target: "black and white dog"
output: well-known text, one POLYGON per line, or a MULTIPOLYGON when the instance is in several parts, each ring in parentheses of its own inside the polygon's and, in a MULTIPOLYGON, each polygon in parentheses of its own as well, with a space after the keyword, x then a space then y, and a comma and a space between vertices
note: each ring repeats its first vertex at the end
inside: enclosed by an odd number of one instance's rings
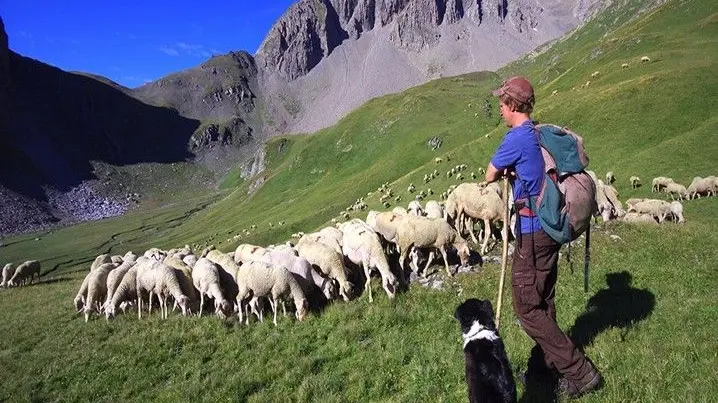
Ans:
POLYGON ((454 316, 460 323, 464 341, 465 371, 470 403, 485 402, 517 402, 516 387, 505 350, 503 342, 499 336, 493 318, 494 314, 490 301, 474 299, 468 299, 456 308, 454 316))

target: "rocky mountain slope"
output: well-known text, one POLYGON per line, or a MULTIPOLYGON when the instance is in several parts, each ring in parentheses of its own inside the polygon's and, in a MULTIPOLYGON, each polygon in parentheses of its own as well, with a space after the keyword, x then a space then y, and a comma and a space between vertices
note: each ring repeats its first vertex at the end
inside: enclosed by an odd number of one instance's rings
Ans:
MULTIPOLYGON (((277 133, 311 132, 337 122, 345 114, 373 97, 400 91, 438 77, 499 67, 582 23, 600 4, 593 0, 299 0, 273 25, 255 56, 241 51, 213 57, 200 65, 134 89, 125 88, 105 78, 86 73, 70 73, 12 52, 0 19, 0 145, 5 156, 0 161, 0 190, 6 203, 0 216, 0 234, 28 230, 51 222, 100 217, 121 213, 123 203, 107 197, 114 184, 110 178, 98 178, 95 171, 97 163, 120 167, 141 163, 194 161, 220 175, 238 164, 246 164, 245 176, 262 171, 262 145, 267 137, 277 133), (88 181, 103 179, 106 186, 99 190, 88 187, 88 181)), ((139 189, 122 189, 114 194, 132 194, 139 189)))
POLYGON ((541 44, 559 37, 583 22, 603 4, 594 0, 315 0, 303 0, 294 4, 271 29, 255 56, 268 106, 278 123, 275 129, 280 132, 311 132, 334 123, 347 113, 371 98, 400 91, 438 77, 482 70, 493 70, 523 55, 541 44))

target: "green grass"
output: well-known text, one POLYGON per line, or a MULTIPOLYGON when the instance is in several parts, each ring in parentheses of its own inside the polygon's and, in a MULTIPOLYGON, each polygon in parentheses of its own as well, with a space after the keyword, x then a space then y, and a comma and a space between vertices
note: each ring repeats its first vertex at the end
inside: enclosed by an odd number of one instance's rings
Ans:
MULTIPOLYGON (((213 243, 226 252, 243 242, 263 244, 285 241, 292 232, 309 231, 327 224, 361 196, 373 209, 380 209, 376 188, 388 181, 404 207, 413 196, 405 190, 410 182, 437 195, 458 181, 443 174, 457 163, 468 164, 468 173, 486 165, 505 131, 489 91, 511 74, 525 74, 537 84, 536 119, 566 125, 585 137, 592 168, 601 176, 608 170, 615 172, 621 198, 650 196, 650 179, 663 174, 687 185, 692 177, 714 175, 718 165, 717 104, 718 11, 714 3, 695 0, 671 2, 648 13, 637 13, 647 1, 620 1, 591 23, 533 57, 527 57, 495 73, 484 72, 437 80, 398 94, 372 100, 331 127, 314 134, 276 138, 268 144, 264 185, 250 196, 247 189, 258 177, 239 182, 238 169, 227 177, 220 193, 190 197, 190 192, 179 193, 172 203, 154 203, 157 207, 118 218, 2 240, 0 261, 42 260, 44 285, 0 291, 0 401, 297 401, 458 402, 466 400, 458 324, 451 317, 454 307, 468 296, 495 300, 499 267, 493 264, 446 282, 444 292, 415 287, 390 301, 374 281, 374 304, 362 299, 333 305, 302 323, 282 318, 278 329, 269 323, 245 327, 208 317, 137 320, 134 315, 120 316, 110 325, 98 319, 86 324, 74 315, 71 302, 92 259, 99 253, 213 243), (433 135, 442 137, 443 146, 434 152, 425 144, 433 135), (639 175, 645 186, 632 191, 627 178, 639 175), (438 169, 441 177, 424 184, 423 174, 438 169), (493 109, 490 117, 482 107, 487 97, 493 109), (653 60, 649 63, 638 62, 644 54, 653 60)), ((686 224, 657 226, 605 225, 593 233, 590 293, 582 292, 581 258, 575 259, 573 272, 562 258, 557 292, 559 325, 588 342, 584 349, 605 376, 606 386, 583 402, 667 401, 714 401, 718 391, 716 275, 718 207, 715 197, 685 202, 686 224), (630 288, 617 289, 606 286, 606 274, 626 272, 631 276, 630 288)), ((514 371, 523 370, 533 343, 516 324, 507 293, 501 330, 514 371)), ((179 182, 168 168, 162 175, 168 181, 179 182)), ((547 396, 525 396, 527 401, 541 401, 547 396)))

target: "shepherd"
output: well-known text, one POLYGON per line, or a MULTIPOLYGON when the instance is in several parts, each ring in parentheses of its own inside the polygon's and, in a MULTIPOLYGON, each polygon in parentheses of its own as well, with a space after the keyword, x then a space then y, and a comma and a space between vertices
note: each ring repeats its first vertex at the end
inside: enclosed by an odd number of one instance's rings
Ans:
POLYGON ((559 392, 569 398, 574 398, 601 387, 602 378, 595 366, 581 353, 557 324, 554 300, 560 244, 545 232, 538 216, 528 205, 520 202, 539 195, 544 183, 545 165, 535 127, 531 117, 535 100, 533 87, 526 78, 518 76, 505 80, 500 88, 491 93, 499 97, 499 112, 509 129, 487 167, 485 176, 486 182, 493 182, 505 176, 513 178, 513 195, 518 216, 516 222, 516 244, 513 255, 511 280, 514 311, 518 317, 524 330, 536 343, 534 350, 541 359, 540 369, 529 368, 519 379, 525 381, 541 375, 535 372, 556 370, 560 375, 559 392))

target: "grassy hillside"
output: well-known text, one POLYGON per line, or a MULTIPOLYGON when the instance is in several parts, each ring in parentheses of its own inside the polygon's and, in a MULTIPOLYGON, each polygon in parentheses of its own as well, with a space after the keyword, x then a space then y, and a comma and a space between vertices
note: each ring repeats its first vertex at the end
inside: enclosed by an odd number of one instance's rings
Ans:
MULTIPOLYGON (((485 166, 505 131, 495 101, 487 95, 509 74, 525 74, 537 84, 536 119, 568 126, 585 137, 592 169, 601 175, 612 169, 621 198, 650 196, 650 178, 665 174, 686 185, 692 177, 718 174, 716 101, 718 97, 718 6, 709 1, 672 1, 647 13, 640 12, 648 1, 622 1, 584 27, 549 48, 496 72, 441 79, 391 96, 372 100, 332 127, 318 133, 273 139, 267 146, 267 168, 260 176, 241 183, 231 173, 222 191, 116 219, 2 240, 0 262, 41 259, 44 284, 0 292, 0 373, 5 374, 0 391, 0 401, 189 401, 427 401, 460 402, 466 399, 458 324, 451 317, 454 307, 468 296, 495 299, 499 268, 494 263, 445 282, 443 292, 417 286, 389 301, 375 281, 373 305, 364 298, 333 305, 300 324, 283 317, 278 328, 268 323, 245 327, 208 317, 137 320, 134 315, 119 316, 112 324, 99 319, 87 324, 73 314, 71 302, 92 258, 100 253, 212 243, 227 252, 241 242, 264 244, 284 241, 295 231, 310 231, 328 224, 361 196, 373 210, 381 208, 376 188, 388 181, 404 207, 415 196, 406 191, 409 184, 437 195, 459 181, 444 174, 460 162, 468 165, 465 176, 485 166), (632 191, 627 178, 639 175, 645 186, 632 191), (441 148, 433 151, 426 142, 435 135, 443 139, 441 148), (422 177, 437 168, 441 176, 424 185, 422 177), (261 179, 265 184, 249 195, 250 184, 261 179)), ((601 223, 593 238, 590 293, 583 293, 579 260, 572 266, 562 258, 557 292, 559 324, 571 333, 604 374, 606 386, 584 402, 663 401, 712 401, 718 392, 716 277, 718 202, 714 197, 684 202, 687 224, 650 227, 601 223)), ((523 370, 532 344, 515 321, 507 293, 501 329, 514 370, 523 370)), ((546 401, 551 392, 518 389, 524 401, 546 401)), ((351 216, 365 217, 366 212, 350 212, 351 216)))

